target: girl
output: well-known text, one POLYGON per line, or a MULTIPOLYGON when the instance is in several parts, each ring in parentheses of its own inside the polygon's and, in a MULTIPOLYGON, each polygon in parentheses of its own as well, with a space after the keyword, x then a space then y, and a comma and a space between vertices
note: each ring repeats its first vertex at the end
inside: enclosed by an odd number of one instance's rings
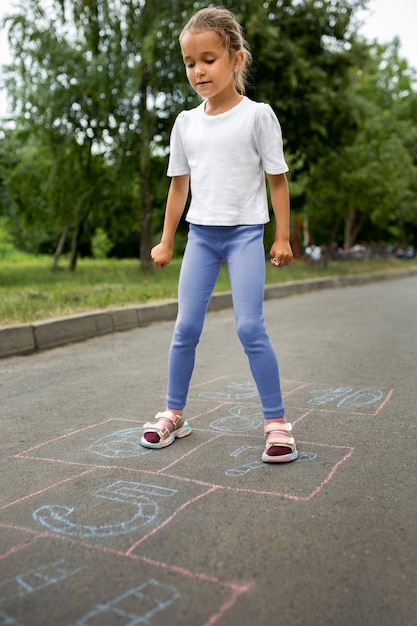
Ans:
POLYGON ((194 365, 196 348, 202 331, 207 307, 223 262, 227 262, 232 291, 237 331, 250 365, 262 404, 266 445, 261 459, 265 462, 285 462, 294 460, 298 456, 290 425, 284 415, 277 358, 265 329, 263 310, 265 262, 263 240, 264 225, 269 219, 264 171, 267 177, 276 224, 276 236, 270 251, 273 264, 283 268, 291 263, 292 252, 289 240, 289 200, 280 124, 269 105, 252 101, 243 94, 251 56, 241 28, 230 11, 222 8, 208 8, 197 12, 186 25, 179 38, 188 79, 192 87, 204 100, 197 108, 179 113, 172 131, 168 172, 171 180, 161 241, 150 253, 156 268, 165 267, 172 259, 175 233, 185 207, 191 183, 191 202, 186 218, 190 225, 179 281, 177 319, 169 355, 168 385, 165 411, 157 413, 154 423, 145 424, 141 445, 151 448, 162 448, 192 432, 183 415, 194 365))

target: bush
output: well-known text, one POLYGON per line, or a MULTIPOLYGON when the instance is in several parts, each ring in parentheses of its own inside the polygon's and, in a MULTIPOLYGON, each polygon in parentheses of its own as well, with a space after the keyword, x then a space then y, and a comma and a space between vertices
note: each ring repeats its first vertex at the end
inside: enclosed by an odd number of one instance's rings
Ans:
POLYGON ((9 232, 7 228, 7 222, 5 218, 0 218, 0 259, 5 259, 10 257, 15 251, 13 243, 13 239, 9 232))
POLYGON ((106 259, 109 253, 113 247, 113 244, 106 232, 102 228, 98 227, 95 231, 93 236, 91 240, 91 246, 92 254, 93 258, 98 259, 106 259))

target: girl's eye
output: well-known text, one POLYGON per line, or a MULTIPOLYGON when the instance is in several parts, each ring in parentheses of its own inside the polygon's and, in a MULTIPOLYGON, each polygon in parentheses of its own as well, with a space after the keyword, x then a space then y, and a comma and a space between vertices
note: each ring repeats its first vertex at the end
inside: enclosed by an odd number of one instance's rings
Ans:
POLYGON ((215 61, 215 59, 207 59, 206 62, 208 64, 213 64, 215 61))

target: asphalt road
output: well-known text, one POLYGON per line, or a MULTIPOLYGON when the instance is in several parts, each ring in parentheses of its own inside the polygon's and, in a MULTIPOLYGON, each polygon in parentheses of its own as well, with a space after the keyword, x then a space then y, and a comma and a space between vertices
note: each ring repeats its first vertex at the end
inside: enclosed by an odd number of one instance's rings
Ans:
POLYGON ((416 438, 417 277, 309 293, 265 302, 267 326, 278 354, 288 419, 293 422, 301 458, 287 465, 264 465, 260 460, 263 444, 261 411, 244 354, 236 338, 232 309, 209 314, 200 345, 186 415, 194 433, 163 450, 151 451, 140 448, 141 425, 163 407, 167 354, 174 322, 165 322, 23 357, 14 357, 0 362, 1 457, 0 462, 0 624, 11 626, 227 626, 263 626, 271 623, 310 626, 411 626, 417 623, 416 564, 416 438))

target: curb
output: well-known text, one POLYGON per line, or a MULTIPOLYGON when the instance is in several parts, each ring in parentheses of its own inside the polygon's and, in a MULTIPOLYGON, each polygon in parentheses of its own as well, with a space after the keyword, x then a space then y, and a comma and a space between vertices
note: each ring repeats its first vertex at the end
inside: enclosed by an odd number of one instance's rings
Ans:
MULTIPOLYGON (((108 334, 145 326, 156 322, 175 320, 177 313, 177 300, 168 300, 163 302, 95 311, 16 326, 0 327, 0 359, 15 356, 25 356, 38 352, 108 334)), ((385 281, 417 275, 417 267, 386 273, 374 273, 294 281, 277 285, 269 285, 265 287, 265 300, 287 297, 316 290, 366 284, 370 282, 385 281)), ((232 307, 231 292, 222 292, 213 294, 208 307, 209 313, 232 307)))

